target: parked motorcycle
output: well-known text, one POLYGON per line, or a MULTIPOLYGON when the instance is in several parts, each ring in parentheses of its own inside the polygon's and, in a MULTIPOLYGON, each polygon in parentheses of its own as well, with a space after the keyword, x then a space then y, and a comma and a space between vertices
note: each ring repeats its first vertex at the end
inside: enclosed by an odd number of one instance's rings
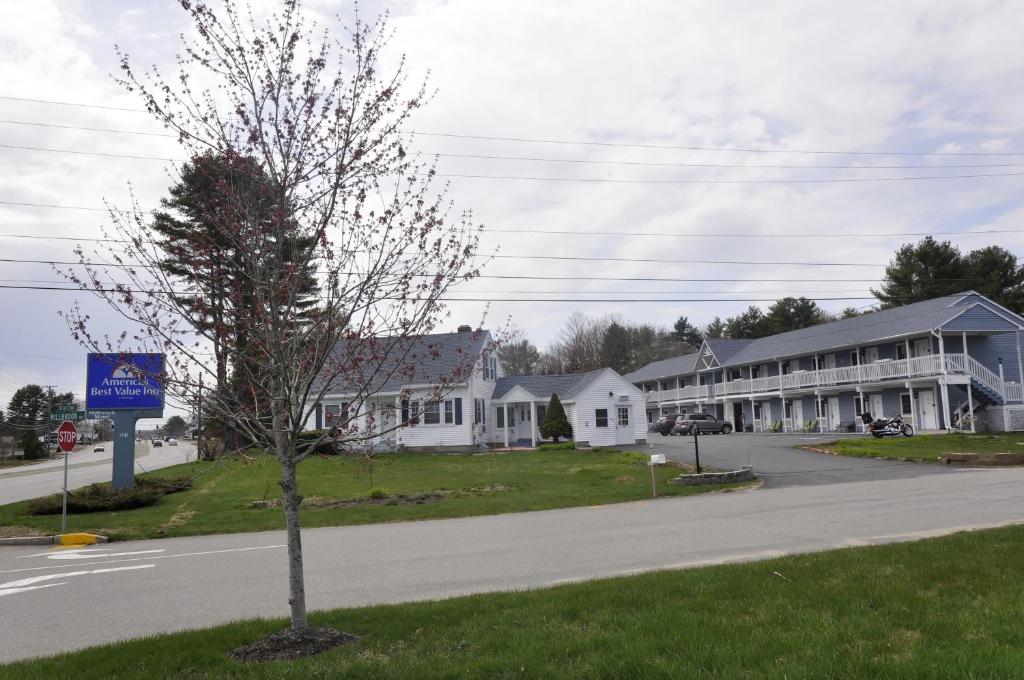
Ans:
POLYGON ((870 414, 866 413, 861 415, 861 419, 867 427, 867 431, 875 438, 889 437, 902 435, 906 437, 910 437, 914 435, 913 427, 909 424, 904 422, 901 416, 895 416, 888 418, 873 419, 870 414))

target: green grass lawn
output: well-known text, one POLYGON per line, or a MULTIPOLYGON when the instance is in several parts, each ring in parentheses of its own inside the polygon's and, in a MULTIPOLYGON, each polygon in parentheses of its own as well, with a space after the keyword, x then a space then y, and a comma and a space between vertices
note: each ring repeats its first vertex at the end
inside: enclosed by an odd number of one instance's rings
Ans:
POLYGON ((1024 669, 1024 527, 1015 527, 886 546, 840 550, 746 564, 654 573, 517 593, 489 594, 432 602, 338 610, 314 614, 312 622, 357 634, 361 640, 310 659, 246 666, 228 659, 226 652, 285 626, 284 619, 252 621, 101 647, 48 659, 0 667, 0 676, 11 680, 45 678, 194 678, 549 678, 572 679, 609 678, 899 678, 1021 678, 1024 669))
POLYGON ((845 438, 832 443, 815 444, 812 448, 823 449, 843 455, 863 457, 890 458, 930 462, 941 461, 943 454, 951 453, 1024 453, 1024 433, 981 433, 977 434, 946 434, 916 435, 910 438, 896 437, 877 439, 867 435, 856 438, 845 438))
MULTIPOLYGON (((651 493, 650 472, 643 454, 607 450, 590 452, 552 451, 493 454, 389 454, 380 456, 371 480, 365 468, 349 457, 312 457, 299 465, 300 490, 310 504, 302 513, 304 527, 332 526, 492 514, 611 503, 649 498, 651 493), (386 498, 372 504, 365 502, 373 487, 388 496, 438 491, 445 492, 418 504, 414 499, 388 505, 386 498), (334 502, 349 499, 364 499, 357 504, 339 507, 334 502)), ((252 501, 278 498, 279 466, 274 458, 260 455, 251 459, 179 465, 151 474, 160 477, 199 474, 191 490, 164 496, 154 506, 124 511, 70 515, 69 530, 104 534, 116 540, 284 529, 284 519, 281 507, 255 508, 252 501)), ((0 506, 0 535, 24 535, 27 527, 51 534, 59 529, 60 516, 35 516, 27 513, 26 502, 0 506)), ((657 467, 660 496, 686 495, 730 487, 683 487, 667 484, 669 479, 688 469, 674 464, 657 467)))

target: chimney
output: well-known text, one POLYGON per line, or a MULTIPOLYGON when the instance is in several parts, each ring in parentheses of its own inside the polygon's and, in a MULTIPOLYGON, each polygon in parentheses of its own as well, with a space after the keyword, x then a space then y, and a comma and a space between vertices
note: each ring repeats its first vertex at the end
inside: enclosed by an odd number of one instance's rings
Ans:
POLYGON ((459 325, 457 331, 460 333, 467 333, 472 332, 472 327, 469 325, 459 325))

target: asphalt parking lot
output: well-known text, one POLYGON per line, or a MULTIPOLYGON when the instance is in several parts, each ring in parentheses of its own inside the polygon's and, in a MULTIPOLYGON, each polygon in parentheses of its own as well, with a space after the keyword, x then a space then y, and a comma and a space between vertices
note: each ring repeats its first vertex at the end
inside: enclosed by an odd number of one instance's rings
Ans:
MULTIPOLYGON (((936 464, 903 462, 829 455, 801 450, 796 447, 835 440, 841 437, 863 437, 868 435, 806 434, 764 434, 735 433, 727 435, 699 435, 700 463, 718 469, 736 469, 745 464, 752 465, 757 476, 764 480, 766 486, 775 487, 815 485, 911 478, 937 474, 952 474, 960 471, 936 464)), ((648 443, 654 446, 654 452, 667 454, 668 459, 695 463, 694 437, 690 436, 665 436, 655 433, 648 433, 648 443)))

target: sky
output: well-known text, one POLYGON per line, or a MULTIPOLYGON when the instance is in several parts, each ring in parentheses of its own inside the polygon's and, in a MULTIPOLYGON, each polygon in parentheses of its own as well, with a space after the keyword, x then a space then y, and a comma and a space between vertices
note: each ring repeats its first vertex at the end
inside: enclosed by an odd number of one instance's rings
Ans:
MULTIPOLYGON (((681 314, 700 324, 789 294, 813 297, 827 310, 871 305, 870 292, 896 249, 919 233, 940 234, 966 250, 997 243, 1021 256, 1024 212, 1024 60, 1019 59, 1024 2, 760 2, 464 0, 362 2, 364 18, 388 10, 395 33, 386 59, 406 57, 412 81, 427 76, 437 94, 413 122, 413 149, 435 155, 455 204, 485 226, 482 252, 501 256, 486 263, 484 276, 582 277, 578 280, 480 278, 452 294, 494 301, 453 303, 448 331, 463 323, 521 327, 542 349, 554 339, 573 310, 669 327, 681 314), (607 281, 595 277, 676 279, 672 281, 607 281), (631 261, 545 259, 541 257, 612 258, 631 261), (725 260, 741 264, 705 264, 693 260, 725 260), (951 175, 980 177, 896 180, 951 175)), ((0 10, 0 259, 73 259, 74 242, 13 236, 95 238, 103 230, 104 212, 14 205, 18 203, 89 207, 126 203, 130 181, 144 206, 155 206, 171 182, 172 163, 89 154, 177 157, 181 154, 171 138, 41 126, 58 125, 160 133, 146 113, 20 101, 33 99, 138 109, 141 103, 115 84, 116 44, 137 63, 171 67, 188 18, 175 2, 106 0, 4 0, 0 10)), ((0 409, 17 387, 30 381, 82 393, 85 357, 58 314, 77 302, 113 333, 124 327, 114 312, 81 293, 0 288, 0 409)), ((48 285, 62 280, 46 264, 0 262, 0 286, 48 285)), ((351 2, 308 0, 308 11, 329 23, 333 15, 352 16, 351 2)), ((258 0, 257 14, 274 8, 275 0, 258 0)))

